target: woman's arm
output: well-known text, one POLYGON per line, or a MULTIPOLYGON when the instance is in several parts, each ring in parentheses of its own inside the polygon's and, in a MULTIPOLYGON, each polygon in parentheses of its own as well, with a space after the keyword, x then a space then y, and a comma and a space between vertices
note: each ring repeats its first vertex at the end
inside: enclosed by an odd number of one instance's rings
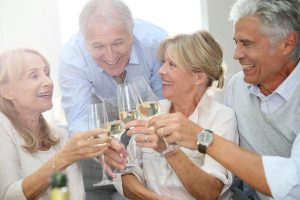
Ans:
MULTIPOLYGON (((216 199, 219 195, 223 188, 223 183, 216 178, 202 170, 196 165, 192 161, 187 155, 180 150, 175 151, 170 153, 165 156, 167 161, 171 167, 175 172, 188 192, 197 199, 216 199)), ((136 141, 138 146, 152 148, 156 151, 160 153, 164 151, 166 147, 164 142, 156 133, 154 128, 150 128, 146 129, 144 127, 147 123, 140 121, 129 122, 126 126, 136 127, 128 131, 128 134, 131 135, 142 132, 144 134, 136 136, 136 141), (148 141, 144 140, 147 138, 148 141)), ((170 119, 170 115, 168 115, 168 119, 170 119)))
MULTIPOLYGON (((0 144, 3 144, 11 150, 9 152, 4 149, 0 149, 1 151, 9 153, 8 157, 11 157, 11 160, 7 160, 5 163, 1 163, 0 172, 0 177, 10 180, 4 182, 0 184, 1 198, 6 199, 15 199, 22 195, 26 200, 34 199, 38 199, 47 189, 49 184, 49 179, 53 172, 57 170, 62 170, 70 165, 75 162, 82 159, 95 157, 103 153, 107 148, 111 140, 107 138, 101 138, 93 140, 86 140, 89 138, 99 133, 99 129, 91 131, 87 132, 78 134, 72 138, 70 140, 67 144, 48 161, 44 164, 37 170, 29 176, 24 177, 23 182, 20 172, 22 167, 18 157, 19 155, 12 140, 10 141, 6 140, 2 140, 0 144), (19 181, 22 181, 21 187, 20 189, 17 185, 19 181), (100 146, 96 146, 96 144, 102 144, 105 143, 107 144, 100 146), (15 196, 17 192, 19 196, 15 196)), ((1 159, 5 153, 1 153, 0 155, 1 159)), ((12 139, 9 136, 8 139, 12 139)))
POLYGON ((197 199, 217 199, 220 194, 222 190, 224 185, 221 181, 202 170, 197 166, 180 150, 175 151, 170 153, 165 156, 166 159, 179 178, 186 189, 189 193, 197 199))
POLYGON ((133 174, 127 174, 122 176, 123 190, 124 196, 125 196, 131 199, 140 200, 162 200, 163 198, 158 195, 145 187, 133 174))

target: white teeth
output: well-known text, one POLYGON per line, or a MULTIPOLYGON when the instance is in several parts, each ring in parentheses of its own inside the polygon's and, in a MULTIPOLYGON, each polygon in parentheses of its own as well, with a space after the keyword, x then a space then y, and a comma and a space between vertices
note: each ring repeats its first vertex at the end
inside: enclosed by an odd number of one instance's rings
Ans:
POLYGON ((118 62, 118 60, 114 62, 105 61, 107 64, 112 65, 119 63, 118 62))
POLYGON ((163 84, 168 85, 172 85, 172 83, 170 82, 163 81, 163 84))
POLYGON ((255 65, 242 65, 243 69, 245 70, 249 70, 255 68, 255 65))

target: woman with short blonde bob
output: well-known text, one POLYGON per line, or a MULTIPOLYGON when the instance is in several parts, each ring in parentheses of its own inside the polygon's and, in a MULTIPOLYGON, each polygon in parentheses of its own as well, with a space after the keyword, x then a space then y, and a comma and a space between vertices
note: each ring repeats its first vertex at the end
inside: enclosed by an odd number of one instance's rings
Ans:
POLYGON ((124 195, 132 199, 176 199, 180 200, 201 199, 231 199, 231 194, 229 188, 232 183, 233 175, 221 165, 208 155, 182 147, 165 154, 166 146, 163 136, 176 132, 186 132, 198 127, 196 124, 200 124, 206 128, 220 134, 220 136, 237 143, 238 139, 236 120, 233 110, 221 104, 207 94, 208 88, 212 87, 214 82, 217 82, 217 88, 222 88, 224 83, 223 53, 221 47, 208 31, 199 31, 192 34, 183 34, 167 39, 161 43, 158 54, 163 64, 159 70, 160 75, 163 83, 163 95, 166 99, 160 101, 160 113, 148 122, 139 120, 133 121, 126 124, 126 128, 135 127, 128 130, 129 135, 140 133, 145 133, 141 136, 137 135, 137 144, 141 146, 144 160, 150 160, 150 162, 144 162, 142 166, 137 166, 137 171, 133 174, 127 174, 122 176, 122 187, 124 195), (195 127, 186 126, 189 121, 194 121, 195 127), (180 129, 184 126, 184 130, 180 129))
POLYGON ((71 199, 85 200, 85 196, 80 169, 76 161, 101 155, 107 149, 110 139, 100 139, 90 140, 88 139, 103 130, 93 130, 81 133, 69 140, 67 131, 61 128, 48 125, 42 114, 44 112, 52 108, 53 83, 50 77, 50 67, 47 61, 41 54, 34 50, 28 49, 17 49, 6 52, 0 55, 0 158, 1 162, 0 167, 0 199, 49 199, 48 195, 49 179, 53 172, 57 170, 65 172, 69 180, 68 185, 70 191, 71 199), (108 143, 101 146, 94 146, 100 143, 108 143))

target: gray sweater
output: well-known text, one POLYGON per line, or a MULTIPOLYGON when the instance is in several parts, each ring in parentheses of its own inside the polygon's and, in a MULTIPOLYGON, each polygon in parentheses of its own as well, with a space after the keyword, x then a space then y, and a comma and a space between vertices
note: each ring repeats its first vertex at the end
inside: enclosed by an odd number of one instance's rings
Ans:
POLYGON ((249 92, 248 85, 244 82, 242 73, 239 73, 232 81, 236 82, 232 84, 235 94, 240 94, 234 96, 234 102, 233 107, 237 117, 239 134, 240 134, 240 145, 245 148, 263 155, 271 155, 289 157, 290 155, 292 145, 297 133, 299 133, 300 127, 300 86, 297 87, 290 99, 271 115, 267 115, 262 112, 260 108, 259 99, 253 94, 249 92))
MULTIPOLYGON (((236 114, 238 129, 240 136, 240 145, 245 148, 261 155, 267 155, 289 157, 291 152, 291 148, 294 140, 299 132, 300 128, 300 86, 297 87, 289 100, 280 107, 273 113, 270 116, 261 111, 260 104, 258 97, 251 93, 248 88, 250 86, 243 81, 244 73, 239 73, 231 80, 234 92, 233 101, 233 108, 236 114)), ((267 199, 265 195, 259 194, 259 199, 267 199)))

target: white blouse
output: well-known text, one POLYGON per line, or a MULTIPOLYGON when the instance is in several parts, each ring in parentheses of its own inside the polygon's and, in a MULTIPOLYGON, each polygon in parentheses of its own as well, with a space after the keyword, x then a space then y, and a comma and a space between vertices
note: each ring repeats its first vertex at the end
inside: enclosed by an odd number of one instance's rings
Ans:
MULTIPOLYGON (((22 183, 24 178, 32 174, 42 166, 46 162, 52 158, 56 152, 58 152, 67 141, 68 139, 68 135, 67 131, 61 128, 57 128, 51 127, 53 133, 60 138, 60 142, 55 146, 46 151, 38 151, 34 153, 30 153, 22 147, 23 143, 23 139, 13 126, 6 116, 0 113, 0 158, 1 162, 0 167, 0 199, 7 200, 26 200, 22 188, 22 183)), ((75 200, 81 200, 85 199, 85 195, 80 167, 76 162, 64 170, 68 179, 68 186, 70 193, 70 199, 75 200)), ((45 200, 49 199, 49 187, 48 190, 42 195, 41 200, 45 200)))
MULTIPOLYGON (((158 194, 175 200, 185 200, 194 199, 184 187, 180 180, 167 161, 160 153, 148 148, 142 148, 143 166, 136 166, 136 170, 135 174, 140 181, 144 183, 146 187, 158 194)), ((202 98, 194 112, 190 115, 189 119, 199 124, 206 129, 210 129, 215 133, 235 143, 238 143, 238 139, 237 124, 233 110, 221 104, 209 96, 205 94, 202 98)), ((218 199, 231 199, 231 192, 228 190, 232 183, 233 179, 233 174, 209 156, 200 153, 196 150, 192 150, 182 147, 180 148, 200 169, 215 177, 224 183, 224 187, 218 199)), ((167 100, 161 100, 160 103, 161 108, 160 113, 169 113, 171 103, 167 100)), ((127 147, 130 155, 133 155, 131 142, 127 147)), ((119 192, 122 193, 121 182, 115 185, 119 192)), ((194 173, 188 171, 185 173, 194 173)))

